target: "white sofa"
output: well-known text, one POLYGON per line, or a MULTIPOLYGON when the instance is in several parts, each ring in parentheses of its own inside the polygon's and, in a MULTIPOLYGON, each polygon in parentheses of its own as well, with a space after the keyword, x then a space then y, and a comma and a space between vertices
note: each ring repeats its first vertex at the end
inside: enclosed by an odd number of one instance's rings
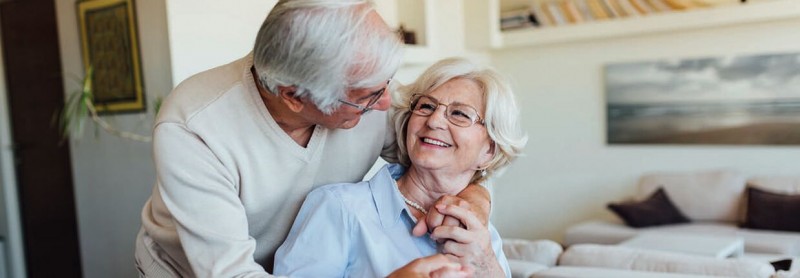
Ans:
POLYGON ((746 259, 721 259, 656 251, 633 249, 619 246, 586 244, 575 245, 564 251, 560 245, 552 241, 546 240, 533 241, 514 239, 505 239, 503 247, 510 264, 512 278, 552 278, 575 277, 610 277, 621 278, 636 277, 659 278, 729 277, 780 278, 800 276, 797 272, 783 272, 776 273, 770 264, 746 259))
POLYGON ((721 235, 741 237, 744 241, 745 257, 769 260, 785 258, 800 257, 800 232, 793 232, 747 229, 739 226, 744 220, 746 208, 745 195, 746 187, 750 186, 772 192, 786 194, 800 194, 800 177, 759 177, 747 179, 737 172, 728 170, 714 171, 683 173, 659 173, 644 175, 639 182, 635 198, 642 201, 660 187, 664 188, 667 194, 674 204, 692 222, 688 223, 639 228, 628 227, 620 221, 608 221, 596 220, 580 223, 567 229, 564 239, 564 246, 580 244, 617 244, 644 232, 684 233, 688 234, 717 236, 721 235))

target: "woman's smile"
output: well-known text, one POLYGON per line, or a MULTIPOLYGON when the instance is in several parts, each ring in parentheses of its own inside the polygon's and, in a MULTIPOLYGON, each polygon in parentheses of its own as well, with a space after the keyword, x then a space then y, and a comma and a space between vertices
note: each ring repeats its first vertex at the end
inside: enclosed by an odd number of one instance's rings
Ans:
POLYGON ((420 139, 422 141, 424 145, 430 145, 443 148, 448 148, 452 146, 453 145, 449 144, 437 139, 429 137, 424 137, 420 139))

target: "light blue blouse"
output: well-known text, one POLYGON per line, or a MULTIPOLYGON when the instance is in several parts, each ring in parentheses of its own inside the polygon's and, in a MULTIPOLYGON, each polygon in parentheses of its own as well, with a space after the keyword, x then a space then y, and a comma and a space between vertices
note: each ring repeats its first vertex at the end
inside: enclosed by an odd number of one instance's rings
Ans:
MULTIPOLYGON (((274 274, 292 277, 384 277, 415 259, 438 253, 437 244, 429 236, 415 237, 410 233, 416 221, 408 210, 395 183, 405 170, 402 166, 395 164, 385 165, 371 180, 353 184, 335 184, 323 186, 312 191, 307 197, 295 221, 287 238, 277 251, 275 257, 274 274)), ((507 260, 503 252, 501 239, 494 226, 489 224, 492 246, 499 262, 508 278, 510 274, 507 260)))

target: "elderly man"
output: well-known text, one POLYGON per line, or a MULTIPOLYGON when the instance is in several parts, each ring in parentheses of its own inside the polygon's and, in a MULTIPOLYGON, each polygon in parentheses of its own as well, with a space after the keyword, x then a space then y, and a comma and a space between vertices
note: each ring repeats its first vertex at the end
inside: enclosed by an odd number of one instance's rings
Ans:
MULTIPOLYGON (((240 60, 198 74, 181 83, 163 104, 154 129, 154 154, 157 176, 152 195, 142 210, 142 228, 136 241, 136 264, 143 277, 266 277, 272 268, 274 253, 286 236, 306 194, 317 186, 330 183, 360 181, 380 154, 391 155, 394 139, 385 111, 390 105, 391 78, 399 66, 401 57, 401 43, 366 0, 281 0, 272 10, 259 31, 253 52, 240 60)), ((415 260, 394 273, 400 276, 452 273, 454 267, 441 255, 415 260)), ((487 220, 489 201, 488 192, 480 186, 471 185, 458 196, 439 202, 466 204, 487 220)), ((435 226, 452 221, 435 212, 414 229, 417 236, 424 233, 426 224, 435 226)))

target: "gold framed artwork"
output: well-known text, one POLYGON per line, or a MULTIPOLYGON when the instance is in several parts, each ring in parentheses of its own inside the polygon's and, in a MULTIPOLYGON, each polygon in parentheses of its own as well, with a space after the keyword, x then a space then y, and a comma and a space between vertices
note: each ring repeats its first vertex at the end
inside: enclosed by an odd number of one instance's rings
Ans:
POLYGON ((136 112, 145 110, 145 103, 141 70, 136 23, 133 0, 85 0, 77 3, 77 7, 82 45, 83 64, 87 77, 93 70, 91 83, 94 104, 98 112, 104 113, 136 112))

